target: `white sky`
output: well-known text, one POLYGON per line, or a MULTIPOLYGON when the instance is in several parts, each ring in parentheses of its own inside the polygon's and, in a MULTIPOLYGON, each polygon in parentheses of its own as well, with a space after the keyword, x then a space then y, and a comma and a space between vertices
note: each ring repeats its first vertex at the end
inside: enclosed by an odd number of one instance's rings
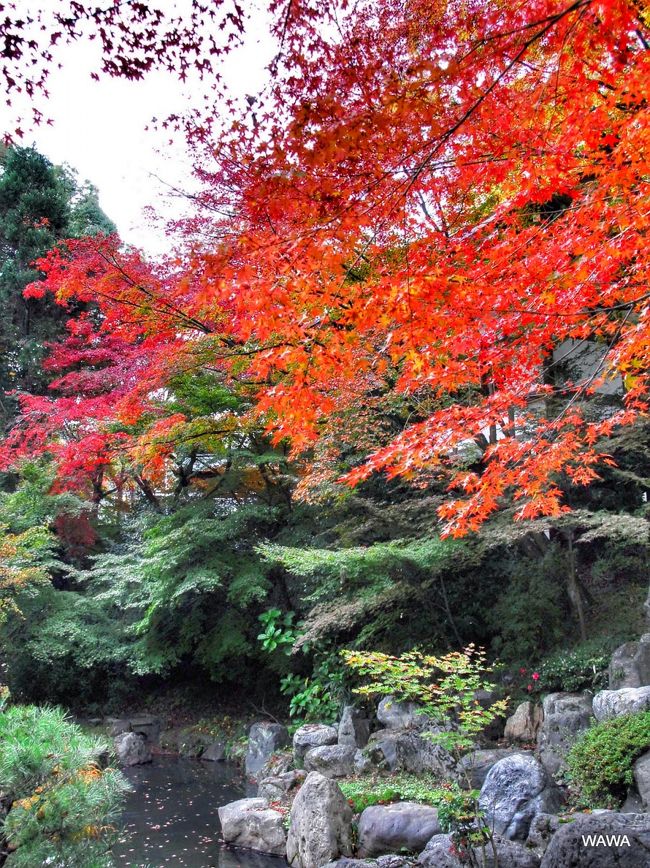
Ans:
MULTIPOLYGON (((170 249, 163 232, 164 221, 180 216, 187 206, 184 199, 172 195, 167 187, 152 176, 157 175, 166 183, 184 190, 192 189, 191 160, 179 134, 172 145, 163 132, 145 128, 153 117, 163 118, 174 112, 181 112, 191 105, 200 106, 200 95, 168 73, 156 70, 140 83, 103 77, 97 82, 90 78, 90 70, 98 67, 95 44, 81 41, 65 47, 61 58, 64 68, 52 70, 48 85, 50 98, 42 108, 55 124, 26 131, 22 144, 33 145, 55 163, 67 163, 77 170, 81 179, 91 181, 99 190, 101 207, 115 223, 123 239, 154 255, 170 249), (154 226, 142 211, 151 205, 163 220, 154 226)), ((227 84, 236 95, 252 94, 260 90, 266 79, 265 67, 272 59, 273 49, 266 21, 259 16, 246 44, 229 55, 223 70, 227 84)))

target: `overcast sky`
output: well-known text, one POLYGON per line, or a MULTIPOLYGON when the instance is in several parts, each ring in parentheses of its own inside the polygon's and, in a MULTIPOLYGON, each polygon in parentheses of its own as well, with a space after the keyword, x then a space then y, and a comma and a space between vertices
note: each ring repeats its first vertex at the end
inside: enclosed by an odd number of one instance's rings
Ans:
MULTIPOLYGON (((163 133, 145 129, 152 117, 161 118, 200 102, 198 94, 185 87, 172 74, 156 71, 140 82, 102 78, 97 82, 90 78, 89 71, 97 66, 94 43, 79 42, 65 48, 62 69, 52 71, 48 87, 50 94, 44 113, 54 120, 54 125, 25 132, 23 144, 33 144, 54 163, 66 162, 99 188, 101 206, 116 224, 123 238, 153 254, 168 250, 161 225, 152 225, 142 210, 152 205, 164 220, 179 216, 185 204, 178 196, 173 197, 165 185, 156 180, 155 175, 175 187, 191 189, 191 162, 180 138, 171 146, 163 133)), ((229 56, 224 72, 228 84, 238 95, 258 92, 265 80, 265 67, 273 55, 266 22, 259 16, 246 44, 229 56)))

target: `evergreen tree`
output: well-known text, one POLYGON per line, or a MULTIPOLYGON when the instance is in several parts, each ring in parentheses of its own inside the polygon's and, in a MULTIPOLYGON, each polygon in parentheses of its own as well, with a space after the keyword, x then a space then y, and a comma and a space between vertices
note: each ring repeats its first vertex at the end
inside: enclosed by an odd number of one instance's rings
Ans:
POLYGON ((3 314, 0 324, 0 430, 8 428, 15 415, 16 399, 11 394, 14 390, 41 393, 46 389, 47 377, 42 367, 46 343, 60 337, 70 313, 49 299, 26 299, 23 295, 24 288, 40 276, 32 264, 63 238, 114 231, 115 227, 99 207, 96 189, 89 184, 81 184, 73 171, 66 167, 57 167, 32 148, 4 148, 0 156, 0 304, 3 314))

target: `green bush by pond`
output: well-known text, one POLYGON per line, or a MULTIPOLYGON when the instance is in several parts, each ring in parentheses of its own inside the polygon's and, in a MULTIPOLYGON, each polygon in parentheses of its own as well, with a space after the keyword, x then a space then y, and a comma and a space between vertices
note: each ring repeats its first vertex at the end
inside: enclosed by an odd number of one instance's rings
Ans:
POLYGON ((593 808, 618 808, 625 798, 628 788, 633 782, 633 765, 636 759, 650 749, 650 711, 610 719, 597 724, 586 731, 573 747, 568 755, 566 776, 574 790, 574 797, 579 806, 593 808))
POLYGON ((121 773, 111 768, 103 768, 103 761, 108 755, 108 743, 90 736, 68 720, 61 709, 30 706, 11 706, 0 709, 0 792, 7 814, 1 829, 4 847, 9 853, 6 863, 7 868, 34 868, 41 865, 64 865, 68 868, 104 868, 113 864, 110 848, 117 835, 116 819, 119 815, 122 799, 129 787, 121 773))

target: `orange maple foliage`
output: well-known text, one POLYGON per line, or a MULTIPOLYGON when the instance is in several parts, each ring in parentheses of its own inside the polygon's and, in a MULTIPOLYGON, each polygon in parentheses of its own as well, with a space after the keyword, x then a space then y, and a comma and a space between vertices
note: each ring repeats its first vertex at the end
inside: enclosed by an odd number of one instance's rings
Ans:
POLYGON ((228 124, 213 117, 187 126, 205 184, 197 218, 186 226, 189 250, 184 262, 153 269, 130 253, 103 252, 99 265, 89 242, 47 259, 45 285, 62 301, 76 296, 97 303, 105 316, 100 332, 125 338, 135 358, 147 346, 150 377, 138 375, 102 418, 128 420, 146 413, 155 380, 190 358, 257 386, 252 413, 299 455, 375 391, 390 388, 407 396, 425 388, 440 402, 436 409, 370 455, 344 479, 352 485, 378 471, 413 477, 433 474, 449 480, 450 500, 439 511, 447 534, 472 531, 512 496, 522 518, 562 512, 559 473, 582 485, 596 478, 600 438, 646 412, 650 355, 648 290, 650 34, 647 8, 632 0, 528 0, 524 2, 368 0, 349 9, 345 3, 274 5, 282 48, 271 87, 249 111, 228 124), (559 346, 576 357, 588 346, 593 362, 570 383, 554 378, 559 346), (622 394, 599 413, 587 412, 592 397, 606 390, 622 394), (463 458, 474 441, 482 447, 479 462, 463 458))

